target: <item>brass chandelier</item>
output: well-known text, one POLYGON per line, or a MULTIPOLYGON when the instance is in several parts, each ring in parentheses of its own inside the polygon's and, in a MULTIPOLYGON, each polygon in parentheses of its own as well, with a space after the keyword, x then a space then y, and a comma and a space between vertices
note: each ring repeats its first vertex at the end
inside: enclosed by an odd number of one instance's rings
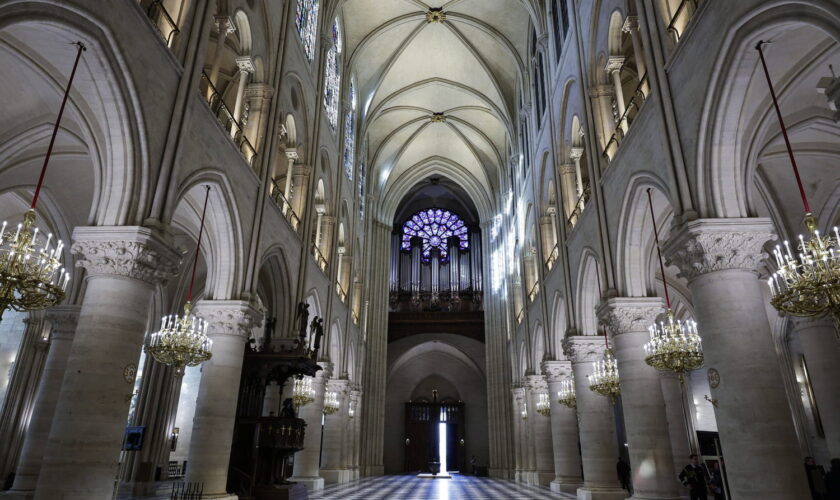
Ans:
POLYGON ((809 233, 807 241, 801 234, 797 250, 792 250, 789 241, 784 241, 784 250, 778 244, 774 252, 778 268, 768 280, 771 293, 771 304, 781 312, 797 316, 813 316, 829 313, 833 315, 836 324, 840 324, 840 234, 837 227, 833 228, 834 236, 821 235, 816 220, 811 211, 778 101, 769 73, 762 48, 766 42, 760 41, 756 46, 782 133, 805 213, 803 222, 809 233))
POLYGON ((540 393, 538 395, 538 399, 536 403, 536 409, 537 413, 541 415, 546 417, 550 416, 550 402, 548 394, 540 393))
POLYGON ((330 415, 334 414, 338 412, 340 408, 340 404, 337 393, 334 391, 328 391, 325 396, 325 400, 323 412, 326 415, 330 415))
POLYGON ((667 280, 662 259, 657 227, 652 205, 651 189, 647 188, 647 192, 650 212, 653 225, 655 241, 667 308, 667 320, 655 323, 649 327, 651 340, 644 346, 646 354, 645 362, 660 371, 668 371, 676 373, 681 383, 684 383, 684 374, 701 367, 704 360, 704 354, 702 348, 702 342, 697 330, 696 322, 692 320, 683 321, 675 320, 670 300, 667 280))
POLYGON ((174 367, 177 375, 183 375, 186 366, 196 366, 212 357, 211 349, 213 341, 207 336, 208 322, 192 314, 192 305, 193 291, 197 262, 200 249, 210 188, 207 186, 197 245, 193 262, 191 278, 183 315, 168 315, 162 317, 161 329, 151 335, 148 343, 145 347, 146 351, 158 362, 174 367))
POLYGON ((561 388, 558 392, 558 402, 563 405, 569 408, 576 408, 576 393, 573 379, 566 379, 561 382, 561 388))
POLYGON ((302 378, 294 380, 293 387, 293 397, 292 397, 294 406, 299 409, 314 401, 314 389, 312 386, 312 377, 302 377, 302 378))
POLYGON ((604 353, 604 360, 593 362, 593 373, 587 375, 590 390, 605 397, 609 398, 610 402, 614 404, 617 398, 620 394, 619 375, 617 365, 617 361, 608 347, 604 353))
POLYGON ((69 273, 61 266, 61 258, 64 245, 60 239, 54 239, 51 233, 44 234, 35 226, 36 218, 35 211, 51 155, 72 85, 82 54, 87 48, 80 42, 76 42, 77 52, 54 127, 30 207, 23 216, 23 222, 11 227, 5 220, 0 228, 0 317, 7 307, 17 311, 29 311, 43 309, 59 303, 65 296, 70 277, 69 273))

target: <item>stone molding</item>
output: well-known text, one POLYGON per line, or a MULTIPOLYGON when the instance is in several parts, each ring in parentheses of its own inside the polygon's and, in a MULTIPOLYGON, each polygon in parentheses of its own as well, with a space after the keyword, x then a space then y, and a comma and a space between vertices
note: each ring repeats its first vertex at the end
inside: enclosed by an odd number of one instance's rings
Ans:
POLYGON ((548 386, 545 377, 542 375, 529 375, 525 377, 527 381, 527 386, 530 391, 534 393, 548 393, 548 386))
POLYGON ((255 71, 253 60, 250 56, 240 56, 235 58, 235 62, 240 72, 249 73, 254 73, 255 71))
POLYGON ((604 337, 592 335, 568 337, 563 339, 562 343, 564 354, 570 359, 572 363, 582 363, 598 361, 602 360, 606 349, 604 337))
POLYGON ((541 369, 548 383, 557 383, 573 377, 572 362, 565 360, 561 360, 559 361, 544 361, 541 365, 541 369))
POLYGON ((236 31, 235 24, 230 16, 216 16, 214 19, 214 23, 221 38, 223 39, 236 31))
POLYGON ((705 274, 727 270, 747 270, 756 272, 767 256, 763 249, 766 243, 776 238, 773 223, 768 218, 729 218, 727 219, 699 219, 687 222, 673 232, 664 246, 663 253, 667 264, 677 266, 680 271, 678 275, 690 281, 705 274))
POLYGON ((616 71, 620 71, 624 65, 625 61, 625 57, 621 56, 610 56, 607 62, 605 67, 606 71, 611 73, 616 71))
POLYGON ((208 335, 212 338, 222 336, 229 336, 238 337, 245 341, 249 338, 252 331, 262 321, 262 314, 255 309, 249 302, 237 300, 201 300, 195 304, 194 313, 208 322, 208 335))
POLYGON ((58 305, 50 308, 46 310, 46 320, 51 324, 50 339, 67 340, 72 340, 77 327, 81 306, 75 305, 58 305))
POLYGON ((590 87, 588 93, 591 98, 606 97, 613 97, 615 94, 615 90, 613 85, 599 85, 590 87))
POLYGON ((269 85, 262 83, 251 83, 246 86, 245 91, 245 97, 248 99, 271 99, 274 94, 274 89, 269 85))
POLYGON ((511 391, 514 401, 521 406, 525 402, 526 392, 525 387, 512 387, 511 391))
POLYGON ((639 29, 639 22, 637 16, 628 16, 622 26, 622 32, 628 33, 637 32, 639 29))
POLYGON ((88 278, 96 276, 110 276, 131 278, 155 285, 164 283, 178 272, 182 256, 150 228, 139 226, 88 226, 74 228, 71 252, 77 256, 76 265, 85 269, 88 278))
POLYGON ((339 398, 342 399, 346 398, 350 392, 350 385, 349 380, 345 379, 331 379, 326 382, 326 390, 336 392, 339 398))
POLYGON ((560 175, 575 175, 576 171, 576 166, 573 164, 562 164, 560 167, 560 175))
POLYGON ((596 311, 597 316, 613 337, 625 333, 646 332, 660 314, 665 313, 664 300, 657 297, 617 297, 601 302, 596 311))

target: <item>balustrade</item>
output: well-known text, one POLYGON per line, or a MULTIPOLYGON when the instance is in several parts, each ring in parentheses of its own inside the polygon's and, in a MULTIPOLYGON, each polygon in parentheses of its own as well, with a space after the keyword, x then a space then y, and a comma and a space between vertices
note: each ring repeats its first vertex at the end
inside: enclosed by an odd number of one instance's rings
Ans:
POLYGON ((697 0, 682 0, 680 4, 674 13, 667 28, 667 30, 671 37, 674 45, 676 45, 687 28, 687 27, 697 8, 697 0))
POLYGON ((293 211, 291 203, 284 197, 282 188, 276 184, 276 182, 272 179, 271 197, 291 226, 294 231, 298 233, 300 226, 300 220, 296 213, 293 211))
POLYGON ((230 132, 231 138, 249 165, 253 166, 256 155, 256 150, 244 133, 243 125, 234 119, 234 115, 224 102, 221 95, 213 85, 206 73, 202 72, 201 83, 201 93, 205 98, 212 112, 222 124, 225 129, 230 132))
POLYGON ((591 185, 587 182, 583 188, 582 193, 576 202, 574 209, 567 220, 567 230, 572 230, 576 225, 589 201, 591 193, 591 185))
POLYGON ((631 98, 627 103, 624 113, 616 120, 615 132, 613 133, 604 150, 602 156, 609 162, 613 159, 621 143, 630 127, 645 101, 649 92, 648 75, 644 75, 635 89, 631 98))
POLYGON ((180 31, 176 22, 171 16, 160 0, 153 0, 146 10, 147 15, 165 42, 167 46, 171 49, 180 31))

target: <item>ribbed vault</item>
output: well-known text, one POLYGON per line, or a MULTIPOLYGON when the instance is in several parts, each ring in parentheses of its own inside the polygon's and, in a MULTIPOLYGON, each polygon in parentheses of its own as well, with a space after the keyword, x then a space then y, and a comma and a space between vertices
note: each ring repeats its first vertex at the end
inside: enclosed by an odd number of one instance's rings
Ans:
POLYGON ((422 172, 435 171, 447 177, 468 180, 467 191, 479 207, 479 212, 488 212, 497 191, 500 175, 510 151, 516 123, 515 115, 517 90, 522 87, 526 62, 529 15, 523 3, 511 0, 349 0, 342 4, 349 68, 359 91, 362 135, 368 140, 368 162, 375 189, 383 195, 382 214, 385 218, 407 189, 422 180, 422 172))

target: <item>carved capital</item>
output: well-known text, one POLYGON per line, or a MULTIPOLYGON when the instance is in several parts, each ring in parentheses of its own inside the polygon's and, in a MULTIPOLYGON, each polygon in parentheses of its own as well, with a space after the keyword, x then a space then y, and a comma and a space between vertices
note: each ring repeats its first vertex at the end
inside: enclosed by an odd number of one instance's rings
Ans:
POLYGON ((250 99, 256 99, 267 100, 273 98, 274 91, 272 87, 263 83, 253 83, 246 86, 245 93, 245 98, 250 99))
POLYGON ((526 391, 524 387, 514 387, 511 391, 514 401, 521 406, 525 403, 526 399, 526 391))
POLYGON ((665 312, 663 299, 656 297, 631 298, 627 297, 610 298, 601 303, 597 309, 597 316, 608 329, 613 336, 634 332, 646 332, 655 321, 656 317, 665 312))
POLYGON ((333 363, 326 361, 319 361, 317 365, 321 366, 322 370, 318 371, 315 377, 314 382, 318 382, 321 384, 323 384, 332 377, 334 369, 333 363))
POLYGON ((146 282, 153 285, 164 283, 178 271, 181 256, 156 233, 149 228, 137 226, 90 226, 76 228, 73 233, 73 244, 70 250, 77 256, 76 265, 85 269, 88 277, 105 276, 126 277, 146 282))
POLYGON ((331 391, 336 393, 339 399, 343 399, 349 395, 350 391, 350 385, 349 380, 345 379, 331 379, 326 382, 326 390, 331 391))
POLYGON ((249 56, 242 56, 234 58, 240 72, 253 73, 255 69, 252 58, 249 56))
POLYGON ((574 176, 576 172, 576 166, 573 164, 564 164, 560 166, 560 174, 563 175, 574 176))
POLYGON ((249 302, 236 300, 202 300, 195 305, 194 313, 208 322, 208 335, 212 338, 223 336, 231 336, 241 338, 244 342, 249 338, 253 329, 259 325, 262 319, 262 314, 253 307, 249 302))
POLYGON ((713 272, 736 269, 756 272, 766 257, 763 247, 768 242, 775 239, 775 232, 772 222, 765 218, 732 218, 728 219, 700 219, 687 222, 672 233, 665 245, 663 253, 667 264, 677 266, 680 271, 679 275, 690 281, 702 275, 713 272))
POLYGON ((227 36, 235 32, 236 30, 235 24, 230 16, 216 16, 214 19, 214 24, 215 24, 220 37, 223 41, 227 36))
POLYGON ((622 27, 622 32, 634 34, 632 33, 638 32, 639 28, 639 22, 637 16, 628 16, 625 21, 622 27))
POLYGON ((299 159, 299 156, 296 149, 292 148, 287 148, 285 151, 286 159, 293 163, 295 161, 299 159))
POLYGON ((620 71, 624 65, 626 59, 622 56, 610 56, 605 67, 606 70, 611 73, 616 71, 620 71))
POLYGON ((570 361, 560 360, 562 361, 544 361, 541 366, 542 373, 544 374, 546 379, 549 384, 554 383, 561 382, 573 376, 572 365, 570 361))
POLYGON ((571 159, 576 162, 580 160, 582 157, 584 153, 584 148, 582 147, 572 147, 570 150, 570 159, 571 159))
POLYGON ((610 85, 598 85, 589 88, 589 95, 591 98, 608 97, 613 97, 615 94, 615 90, 614 86, 610 85))
POLYGON ((71 340, 75 333, 78 322, 81 307, 77 305, 58 305, 50 308, 46 310, 46 319, 51 326, 50 339, 71 340))
POLYGON ((605 339, 601 336, 587 335, 581 336, 567 337, 563 339, 562 344, 564 353, 569 360, 573 363, 583 363, 597 361, 603 359, 605 348, 605 339))
POLYGON ((526 375, 527 386, 530 391, 534 393, 548 393, 548 388, 545 377, 542 375, 526 375))

